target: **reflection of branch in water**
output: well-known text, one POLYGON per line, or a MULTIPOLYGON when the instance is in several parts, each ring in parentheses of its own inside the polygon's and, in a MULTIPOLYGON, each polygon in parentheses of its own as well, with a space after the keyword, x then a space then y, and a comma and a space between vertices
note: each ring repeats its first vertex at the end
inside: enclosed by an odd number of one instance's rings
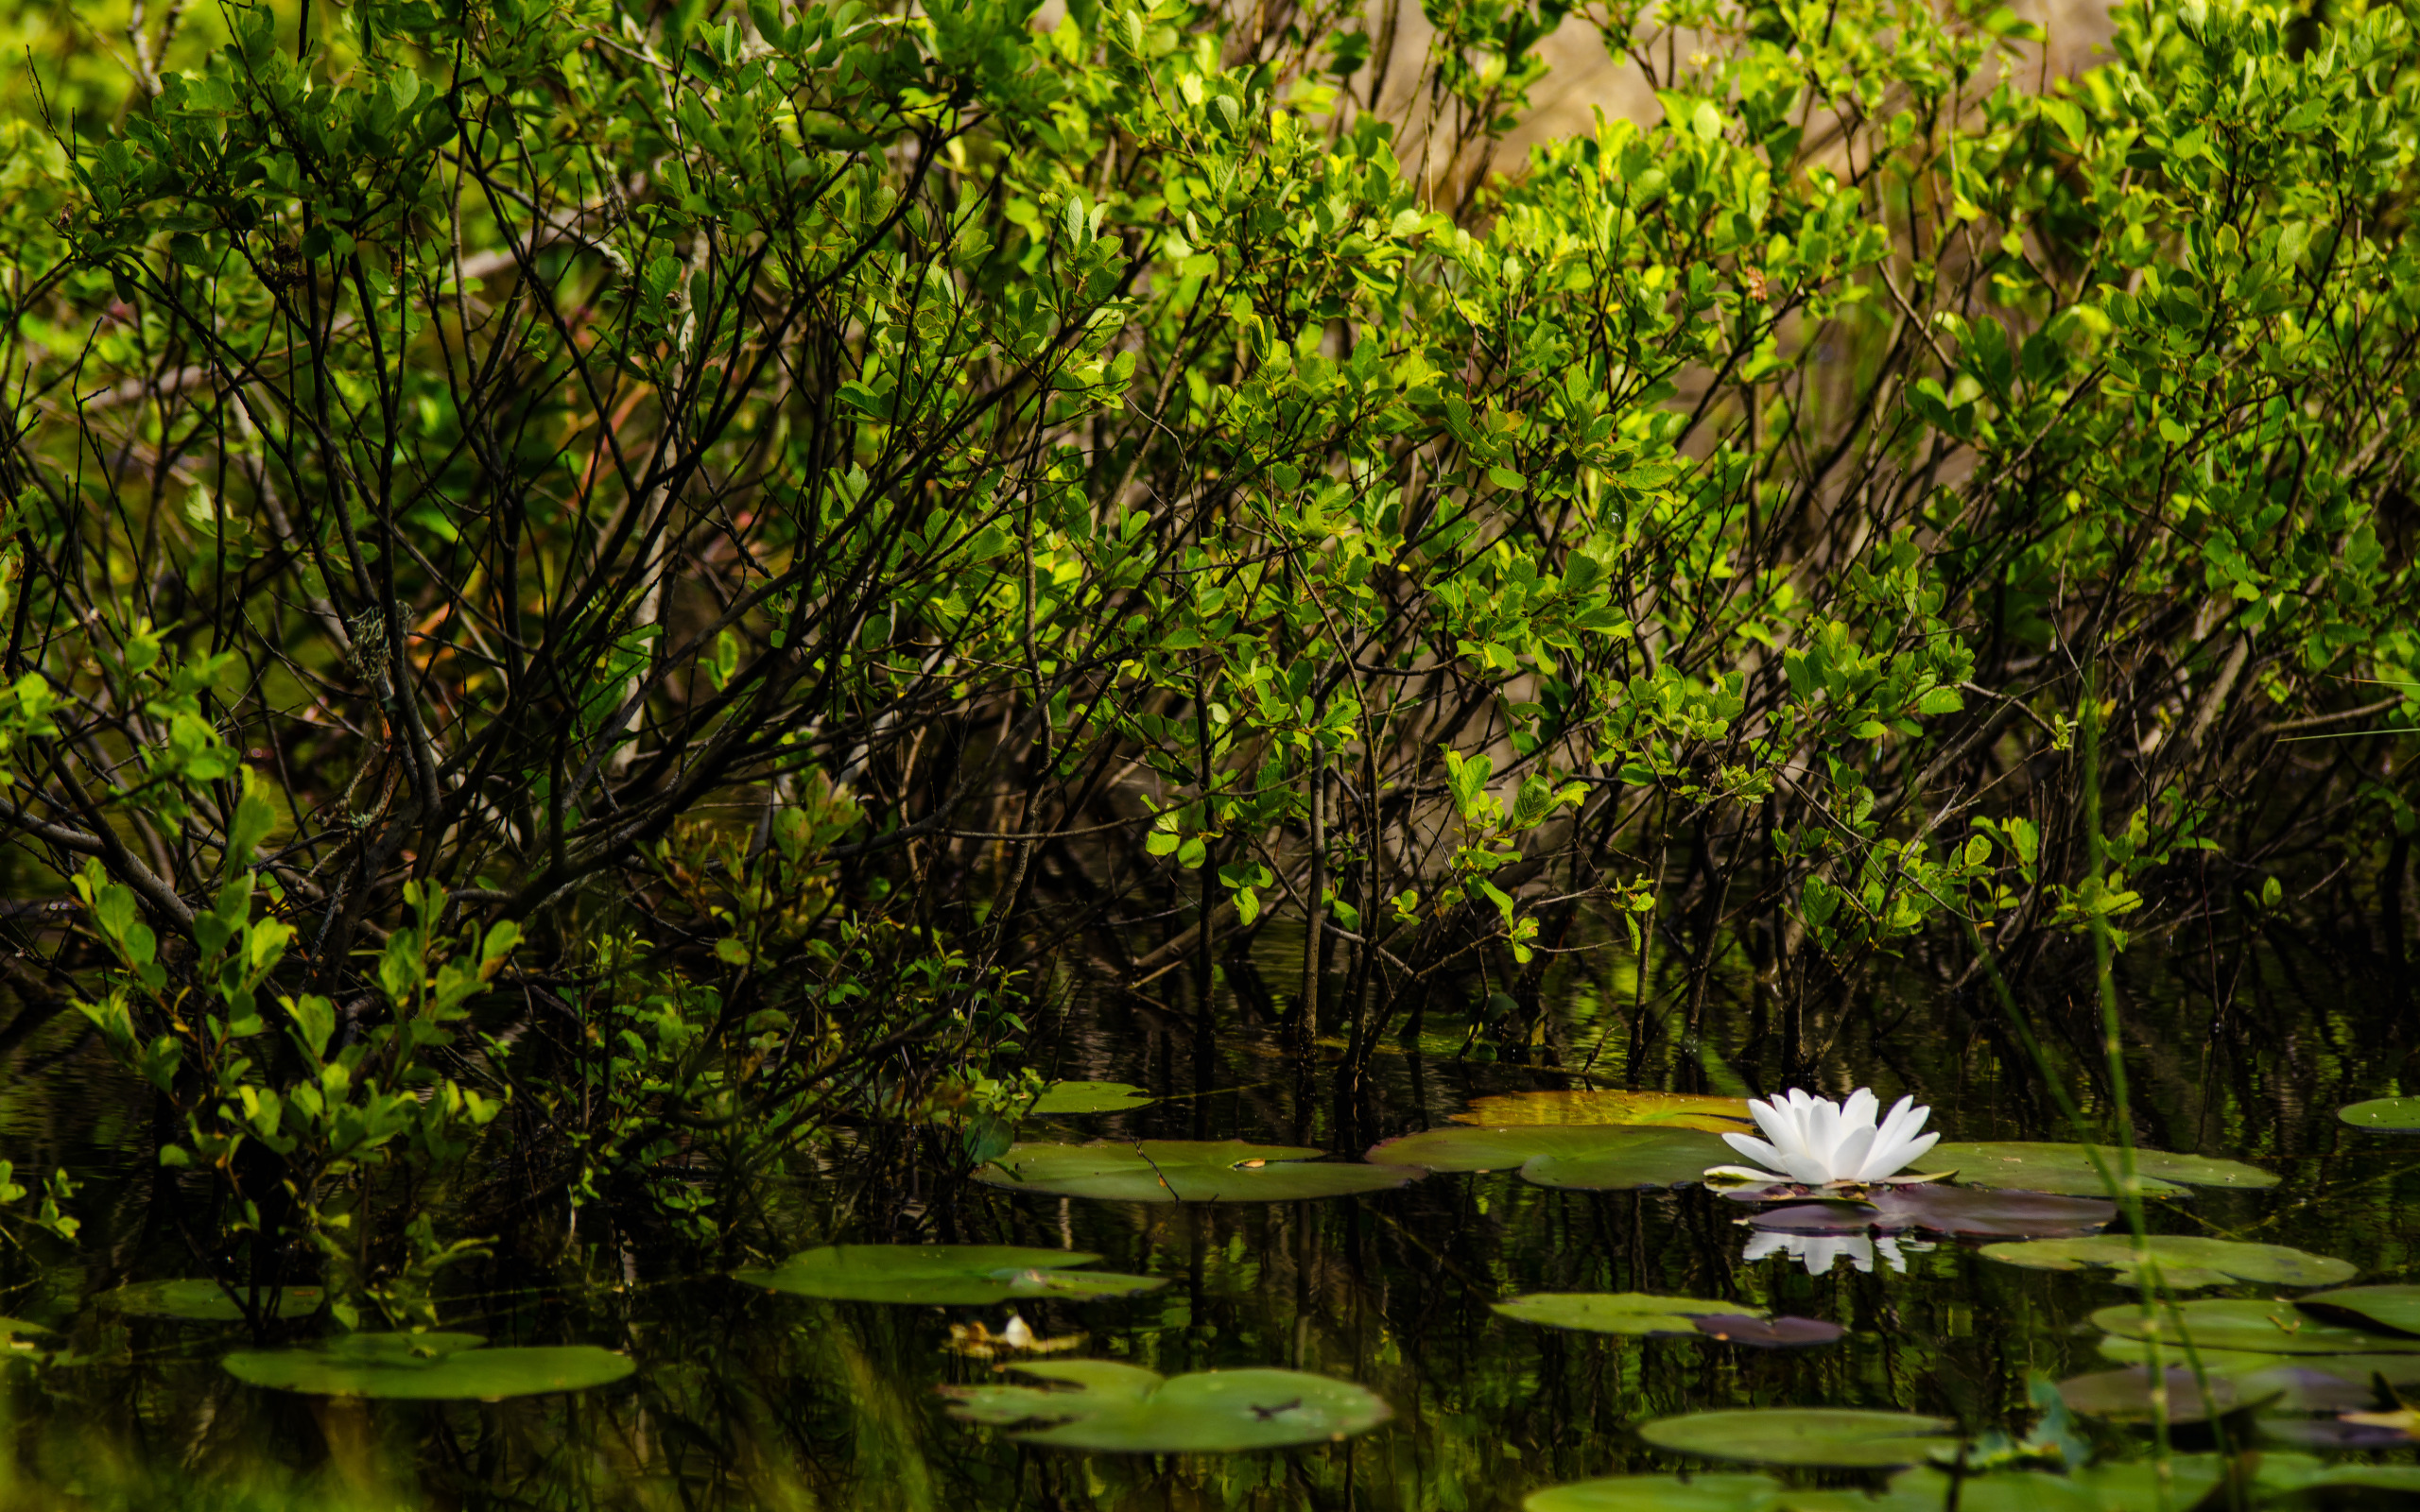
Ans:
POLYGON ((1839 1259, 1846 1257, 1858 1272, 1873 1274, 1877 1251, 1892 1271, 1905 1273, 1907 1265, 1903 1251, 1927 1251, 1936 1246, 1929 1242, 1881 1237, 1876 1240, 1860 1235, 1807 1235, 1758 1232, 1750 1237, 1742 1258, 1750 1263, 1779 1253, 1801 1261, 1810 1275, 1827 1274, 1839 1259))

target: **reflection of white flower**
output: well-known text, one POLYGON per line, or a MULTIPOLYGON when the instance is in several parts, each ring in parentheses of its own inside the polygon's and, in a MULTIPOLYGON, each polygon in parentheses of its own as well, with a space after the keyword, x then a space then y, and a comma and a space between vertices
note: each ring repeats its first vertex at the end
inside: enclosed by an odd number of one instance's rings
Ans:
MULTIPOLYGON (((1801 1261, 1810 1275, 1826 1275, 1840 1258, 1846 1257, 1858 1272, 1872 1274, 1877 1252, 1892 1271, 1904 1273, 1908 1267, 1900 1241, 1891 1237, 1871 1238, 1860 1235, 1803 1235, 1763 1231, 1752 1233, 1742 1258, 1751 1263, 1777 1253, 1801 1261)), ((1923 1250, 1934 1247, 1926 1242, 1907 1241, 1907 1249, 1923 1250)))
POLYGON ((1912 1097, 1902 1097, 1877 1127, 1877 1100, 1870 1090, 1858 1089, 1839 1105, 1794 1089, 1771 1102, 1752 1101, 1747 1105, 1766 1139, 1736 1133, 1721 1136, 1736 1150, 1765 1167, 1764 1179, 1817 1186, 1839 1182, 1871 1182, 1889 1177, 1920 1158, 1939 1141, 1939 1133, 1918 1134, 1929 1114, 1929 1108, 1912 1106, 1912 1097))

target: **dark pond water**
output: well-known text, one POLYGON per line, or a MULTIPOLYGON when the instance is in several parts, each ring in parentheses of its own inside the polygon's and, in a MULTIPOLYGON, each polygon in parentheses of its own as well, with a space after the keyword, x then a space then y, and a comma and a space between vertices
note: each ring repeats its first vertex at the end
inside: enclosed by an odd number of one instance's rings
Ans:
MULTIPOLYGON (((1897 1408, 2022 1431, 2029 1376, 2100 1368, 2088 1314, 2129 1295, 2102 1276, 2018 1270, 1945 1242, 1813 1273, 1787 1252, 1749 1261, 1740 1208, 1701 1190, 1597 1193, 1539 1189, 1509 1174, 1433 1176, 1379 1194, 1286 1205, 1151 1206, 1030 1196, 916 1177, 847 1138, 829 1151, 829 1177, 753 1195, 748 1222, 791 1249, 844 1239, 1006 1243, 1098 1251, 1102 1267, 1172 1277, 1165 1290, 1129 1299, 1021 1307, 1039 1333, 1088 1333, 1083 1352, 1165 1372, 1271 1365, 1351 1378, 1393 1405, 1391 1423, 1342 1444, 1216 1458, 1087 1455, 1028 1448, 945 1417, 935 1387, 999 1377, 944 1349, 951 1322, 1003 1325, 1005 1311, 838 1304, 775 1296, 659 1263, 660 1246, 568 1230, 556 1256, 502 1253, 456 1271, 443 1321, 505 1343, 595 1343, 630 1352, 637 1374, 596 1392, 479 1404, 344 1403, 256 1391, 217 1368, 233 1331, 117 1318, 87 1305, 98 1289, 186 1269, 118 1153, 141 1110, 78 1055, 17 1076, 0 1101, 0 1138, 23 1169, 65 1157, 87 1180, 80 1257, 12 1250, 0 1312, 61 1330, 65 1354, 5 1372, 18 1451, 4 1505, 1056 1508, 1512 1508, 1539 1486, 1684 1463, 1639 1441, 1639 1422, 1703 1407, 1798 1404, 1897 1408), (1845 1325, 1839 1344, 1802 1351, 1556 1332, 1496 1317, 1490 1302, 1532 1290, 1649 1291, 1735 1300, 1845 1325)), ((2199 954, 2138 950, 2124 967, 2137 1136, 2150 1146, 2251 1160, 2284 1178, 2269 1193, 2206 1193, 2153 1210, 2160 1230, 2271 1240, 2355 1262, 2368 1281, 2420 1278, 2420 1146, 2345 1127, 2337 1106, 2399 1091, 2411 1045, 2405 1004, 2359 942, 2280 934, 2199 954)), ((1562 983, 1530 1058, 1474 1059, 1460 1032, 1383 1045, 1357 1087, 1339 1087, 1333 1038, 1305 1055, 1263 1007, 1270 996, 1236 971, 1205 1047, 1182 1001, 1077 1000, 1035 1042, 1055 1075, 1134 1082, 1164 1099, 1137 1113, 1055 1121, 1060 1137, 1240 1138, 1356 1153, 1376 1140, 1440 1125, 1478 1094, 1577 1085, 1567 1069, 1589 1057, 1617 1084, 1631 1072, 1629 983, 1562 983)), ((1763 1092, 1790 1074, 1824 1091, 1914 1092, 1951 1139, 2066 1138, 2036 1068, 2013 1054, 1986 1000, 1918 953, 1879 986, 1797 1019, 1766 1010, 1749 983, 1713 994, 1696 1053, 1666 1033, 1635 1058, 1643 1085, 1763 1092)), ((2089 985, 2048 971, 2024 986, 2088 1108, 2101 1095, 2083 1071, 2089 985)), ((1878 1486, 1880 1476, 1827 1471, 1805 1484, 1878 1486)), ((1277 942, 1268 976, 1288 982, 1277 942)))

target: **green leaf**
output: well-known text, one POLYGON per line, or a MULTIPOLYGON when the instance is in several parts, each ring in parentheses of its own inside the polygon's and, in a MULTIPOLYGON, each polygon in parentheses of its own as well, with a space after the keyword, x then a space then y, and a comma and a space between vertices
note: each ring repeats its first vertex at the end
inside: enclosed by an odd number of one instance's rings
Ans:
POLYGON ((2131 1235, 2105 1235, 1993 1244, 1980 1251, 1988 1258, 2031 1268, 2063 1270, 2096 1267, 2108 1269, 2111 1280, 2132 1286, 2146 1267, 2169 1288, 2189 1289, 2238 1282, 2285 1286, 2325 1286, 2350 1279, 2358 1270, 2352 1263, 2279 1246, 2189 1236, 2152 1235, 2138 1242, 2131 1235))
POLYGON ((1217 1142, 1194 1141, 1096 1142, 1088 1144, 1020 1143, 975 1173, 977 1179, 1012 1190, 1108 1200, 1165 1203, 1285 1201, 1322 1198, 1389 1189, 1415 1179, 1425 1172, 1399 1165, 1309 1162, 1323 1152, 1315 1149, 1260 1145, 1233 1140, 1217 1142))
POLYGON ((1165 1286, 1167 1279, 1070 1270, 1099 1259, 1090 1253, 999 1246, 853 1245, 815 1248, 792 1256, 777 1267, 743 1269, 731 1273, 739 1283, 797 1296, 829 1299, 923 1305, 989 1305, 1030 1297, 1076 1300, 1132 1295, 1165 1286))
POLYGON ((1703 1412, 1651 1421, 1638 1428, 1640 1436, 1655 1446, 1685 1454, 1782 1465, 1842 1468, 1882 1468, 1913 1464, 1956 1446, 1946 1435, 1954 1425, 1945 1419, 1900 1413, 1841 1409, 1773 1408, 1703 1412))
POLYGON ((627 1355, 590 1346, 476 1349, 476 1336, 455 1334, 374 1334, 344 1336, 315 1348, 236 1352, 222 1359, 226 1371, 247 1384, 310 1395, 360 1397, 376 1400, 483 1400, 588 1389, 626 1378, 636 1366, 627 1355), (472 1339, 469 1348, 453 1342, 472 1339))
POLYGON ((1281 1369, 1254 1368, 1207 1371, 1167 1379, 1135 1366, 1105 1360, 1025 1364, 1014 1368, 1036 1379, 1074 1386, 1073 1390, 998 1385, 942 1387, 955 1418, 985 1424, 1046 1423, 1012 1435, 1024 1442, 1081 1451, 1145 1453, 1218 1453, 1337 1441, 1367 1431, 1392 1416, 1387 1402, 1360 1385, 1325 1376, 1281 1369))

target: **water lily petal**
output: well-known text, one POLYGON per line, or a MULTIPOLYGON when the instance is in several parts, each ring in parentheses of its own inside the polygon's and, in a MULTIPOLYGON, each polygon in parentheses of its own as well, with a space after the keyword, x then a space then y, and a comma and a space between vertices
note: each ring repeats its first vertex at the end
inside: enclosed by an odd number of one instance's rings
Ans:
POLYGON ((1774 1144, 1744 1134, 1727 1133, 1720 1137, 1736 1151, 1748 1160, 1771 1171, 1783 1169, 1783 1157, 1774 1144))
POLYGON ((1852 1125, 1827 1161, 1828 1168, 1833 1172, 1833 1179, 1862 1179, 1864 1168, 1876 1144, 1878 1131, 1870 1124, 1860 1126, 1852 1125))

